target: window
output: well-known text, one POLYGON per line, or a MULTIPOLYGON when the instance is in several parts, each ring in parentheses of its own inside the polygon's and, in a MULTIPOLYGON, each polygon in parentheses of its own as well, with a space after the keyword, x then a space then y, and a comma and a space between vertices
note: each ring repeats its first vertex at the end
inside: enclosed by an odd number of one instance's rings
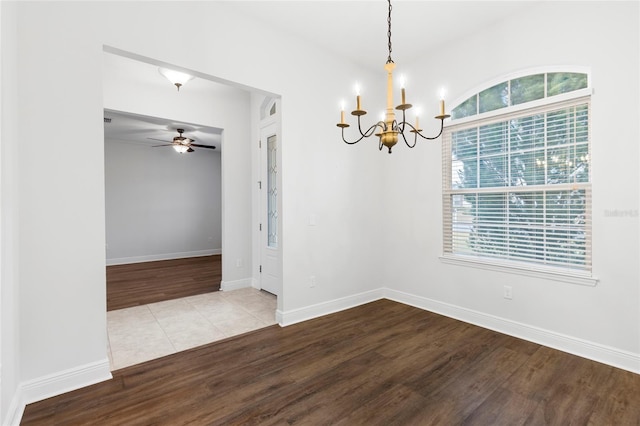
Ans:
POLYGON ((591 277, 591 247, 590 118, 590 96, 587 73, 548 72, 521 76, 494 85, 470 97, 452 110, 452 120, 445 130, 443 153, 443 258, 565 276, 591 277))

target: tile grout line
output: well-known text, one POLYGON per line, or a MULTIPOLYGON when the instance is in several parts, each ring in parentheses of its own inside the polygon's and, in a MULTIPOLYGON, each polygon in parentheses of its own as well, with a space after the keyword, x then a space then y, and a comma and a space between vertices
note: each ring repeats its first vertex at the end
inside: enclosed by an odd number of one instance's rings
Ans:
MULTIPOLYGON (((218 327, 198 309, 198 307, 194 305, 188 300, 185 301, 203 318, 210 324, 218 331, 227 338, 232 336, 222 330, 218 327)), ((212 343, 221 339, 217 339, 210 342, 208 343, 212 343)), ((217 293, 213 293, 211 294, 215 294, 217 293)))

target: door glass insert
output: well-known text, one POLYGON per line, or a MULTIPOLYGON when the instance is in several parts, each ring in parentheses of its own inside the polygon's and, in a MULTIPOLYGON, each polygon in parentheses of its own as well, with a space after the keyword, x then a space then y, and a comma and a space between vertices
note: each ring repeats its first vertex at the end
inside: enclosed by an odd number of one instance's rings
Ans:
POLYGON ((277 248, 277 224, 278 220, 277 199, 278 192, 277 183, 277 175, 278 171, 277 164, 277 140, 275 134, 267 139, 267 191, 267 214, 268 224, 267 228, 268 236, 267 243, 268 247, 277 248))

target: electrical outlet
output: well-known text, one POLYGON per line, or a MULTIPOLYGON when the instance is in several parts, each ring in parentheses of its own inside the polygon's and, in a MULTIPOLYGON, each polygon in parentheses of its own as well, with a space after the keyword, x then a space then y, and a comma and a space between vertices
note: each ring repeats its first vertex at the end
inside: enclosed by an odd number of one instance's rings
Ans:
POLYGON ((510 300, 513 298, 512 287, 510 286, 506 286, 505 284, 503 291, 503 297, 510 300))
POLYGON ((312 289, 313 288, 316 286, 316 277, 314 276, 310 276, 309 281, 309 285, 312 289))

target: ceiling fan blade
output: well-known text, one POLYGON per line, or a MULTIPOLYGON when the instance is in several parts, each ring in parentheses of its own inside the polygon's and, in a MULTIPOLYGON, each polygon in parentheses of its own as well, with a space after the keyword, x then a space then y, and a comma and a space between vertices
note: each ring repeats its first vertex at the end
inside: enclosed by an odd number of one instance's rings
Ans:
POLYGON ((170 146, 175 145, 171 143, 167 143, 169 144, 158 145, 154 145, 151 147, 159 147, 170 146))
POLYGON ((204 145, 191 143, 190 146, 198 147, 201 148, 212 149, 216 149, 215 146, 204 145))
POLYGON ((163 139, 159 139, 155 138, 147 137, 147 139, 152 140, 168 143, 171 143, 171 141, 168 141, 163 139))
POLYGON ((194 151, 190 146, 186 152, 193 152, 194 151))

